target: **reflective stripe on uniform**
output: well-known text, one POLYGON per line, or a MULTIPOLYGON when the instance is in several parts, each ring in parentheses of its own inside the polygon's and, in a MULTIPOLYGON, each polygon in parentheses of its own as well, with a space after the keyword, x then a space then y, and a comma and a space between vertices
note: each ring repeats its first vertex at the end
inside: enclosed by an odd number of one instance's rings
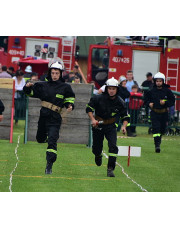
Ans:
POLYGON ((109 156, 117 157, 118 155, 113 153, 109 153, 109 156))
POLYGON ((64 103, 70 102, 68 103, 74 103, 75 99, 74 97, 68 97, 70 98, 66 98, 64 99, 64 103))
POLYGON ((153 134, 153 137, 160 137, 162 135, 159 133, 157 134, 153 134))
POLYGON ((128 122, 127 127, 130 126, 130 122, 129 124, 128 122))
POLYGON ((130 118, 130 117, 129 113, 128 115, 121 118, 122 121, 124 118, 130 118))
POLYGON ((57 154, 57 151, 53 149, 47 149, 47 152, 51 152, 57 154))
POLYGON ((116 113, 112 113, 111 116, 117 115, 116 114, 116 113))
POLYGON ((118 124, 116 123, 115 124, 115 125, 118 129, 118 124))
POLYGON ((87 104, 86 107, 90 108, 93 112, 95 109, 87 104))
POLYGON ((63 99, 65 97, 63 95, 57 94, 56 93, 56 97, 59 98, 63 99))

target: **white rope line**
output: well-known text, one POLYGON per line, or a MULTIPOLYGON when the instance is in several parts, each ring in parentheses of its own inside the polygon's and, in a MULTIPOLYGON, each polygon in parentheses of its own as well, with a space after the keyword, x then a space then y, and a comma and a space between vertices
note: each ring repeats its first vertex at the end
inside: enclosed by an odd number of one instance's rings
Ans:
POLYGON ((18 148, 19 146, 20 138, 22 134, 21 133, 18 137, 18 140, 17 145, 15 149, 15 153, 17 161, 15 166, 13 170, 10 174, 10 180, 9 191, 12 192, 12 180, 13 174, 15 171, 18 165, 19 159, 17 153, 18 148))
MULTIPOLYGON (((122 169, 122 173, 135 184, 139 187, 140 187, 141 190, 145 192, 149 192, 145 189, 139 184, 130 177, 129 176, 124 170, 123 166, 122 166, 117 162, 115 163, 122 169)), ((108 157, 106 153, 102 152, 104 156, 108 159, 108 157)))

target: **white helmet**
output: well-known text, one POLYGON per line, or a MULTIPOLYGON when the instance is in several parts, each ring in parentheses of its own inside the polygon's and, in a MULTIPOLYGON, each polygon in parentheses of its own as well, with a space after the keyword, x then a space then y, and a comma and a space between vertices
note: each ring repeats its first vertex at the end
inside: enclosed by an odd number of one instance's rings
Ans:
POLYGON ((29 65, 25 68, 25 72, 32 73, 32 67, 29 65))
POLYGON ((112 78, 107 80, 106 82, 106 86, 109 86, 118 87, 118 82, 113 76, 112 78))
MULTIPOLYGON (((54 63, 58 63, 61 64, 63 69, 62 70, 64 70, 65 66, 64 68, 64 63, 62 59, 58 57, 56 57, 54 58, 49 61, 48 68, 53 68, 51 67, 54 63)), ((61 70, 62 69, 58 68, 59 69, 61 70)))
POLYGON ((162 73, 159 72, 155 74, 153 78, 154 80, 159 79, 163 79, 164 84, 165 82, 165 75, 162 73))
POLYGON ((59 69, 60 71, 64 71, 64 66, 63 62, 54 62, 56 63, 52 63, 49 68, 52 69, 59 69))

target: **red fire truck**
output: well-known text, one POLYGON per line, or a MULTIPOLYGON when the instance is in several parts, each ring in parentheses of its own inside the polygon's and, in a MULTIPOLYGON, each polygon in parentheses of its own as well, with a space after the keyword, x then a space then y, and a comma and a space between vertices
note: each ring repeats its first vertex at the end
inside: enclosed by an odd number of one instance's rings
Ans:
POLYGON ((76 40, 76 36, 18 36, 8 36, 8 45, 7 54, 1 53, 2 59, 0 57, 0 62, 8 67, 12 65, 16 71, 20 65, 23 71, 27 65, 32 65, 32 70, 36 72, 40 75, 48 69, 48 62, 53 58, 59 57, 62 58, 67 72, 70 72, 73 68, 75 60, 76 40), (2 61, 3 58, 3 63, 2 61))
POLYGON ((166 82, 170 85, 172 90, 180 91, 180 79, 179 77, 180 73, 179 68, 180 48, 175 48, 167 46, 167 43, 165 39, 160 41, 148 41, 120 40, 116 41, 115 42, 113 38, 109 38, 107 43, 102 44, 98 45, 90 45, 89 50, 88 66, 87 81, 95 81, 97 86, 99 87, 109 78, 113 77, 117 79, 122 75, 126 75, 127 70, 133 70, 134 77, 140 86, 146 78, 146 73, 150 71, 153 75, 159 71, 166 75, 166 82))

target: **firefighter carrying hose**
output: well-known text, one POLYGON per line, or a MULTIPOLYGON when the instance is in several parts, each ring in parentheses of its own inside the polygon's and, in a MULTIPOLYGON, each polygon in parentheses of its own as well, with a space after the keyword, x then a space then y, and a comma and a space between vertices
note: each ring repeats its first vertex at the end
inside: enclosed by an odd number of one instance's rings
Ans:
POLYGON ((38 82, 34 84, 29 82, 25 85, 23 89, 25 93, 31 97, 38 98, 42 101, 42 107, 40 111, 40 117, 39 117, 37 134, 36 136, 37 142, 42 143, 48 142, 48 146, 46 152, 46 157, 47 163, 45 171, 45 174, 52 174, 52 168, 53 164, 56 160, 57 156, 57 141, 59 137, 59 132, 61 124, 62 119, 61 114, 61 108, 66 107, 68 112, 70 112, 74 109, 74 105, 75 95, 70 85, 65 83, 62 77, 62 73, 64 69, 64 65, 62 61, 52 63, 49 67, 48 75, 47 77, 48 81, 44 82, 38 82))
POLYGON ((97 166, 102 166, 102 153, 104 136, 108 141, 109 151, 109 155, 107 169, 107 177, 115 177, 114 172, 117 154, 118 152, 118 148, 116 144, 117 142, 117 134, 115 122, 116 120, 116 115, 119 114, 123 122, 122 129, 121 127, 123 133, 126 133, 126 127, 129 121, 129 116, 128 116, 124 101, 117 95, 118 91, 118 82, 115 78, 110 78, 106 83, 105 92, 99 95, 94 95, 90 100, 86 107, 86 111, 92 123, 93 138, 93 142, 92 151, 95 156, 95 162, 97 166), (95 117, 93 114, 95 111, 95 117))
POLYGON ((169 85, 165 84, 165 75, 159 72, 155 74, 153 80, 154 80, 154 84, 153 88, 146 93, 145 98, 145 105, 151 108, 151 113, 150 113, 152 124, 152 129, 155 147, 155 151, 156 153, 160 153, 160 148, 161 140, 162 136, 165 132, 168 120, 168 108, 174 105, 175 101, 175 98, 172 92, 169 88, 169 85))

